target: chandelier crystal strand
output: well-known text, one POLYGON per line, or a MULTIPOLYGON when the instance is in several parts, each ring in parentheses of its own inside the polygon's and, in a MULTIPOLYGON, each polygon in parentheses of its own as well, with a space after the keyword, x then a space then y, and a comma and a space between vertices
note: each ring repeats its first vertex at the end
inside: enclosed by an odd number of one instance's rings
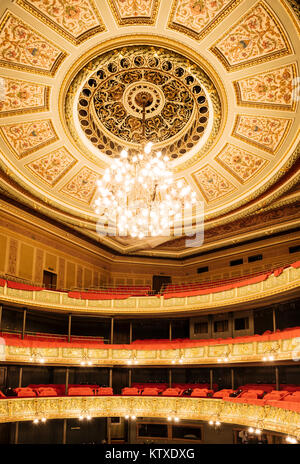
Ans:
POLYGON ((120 158, 116 159, 106 171, 102 179, 97 181, 98 191, 98 196, 95 201, 95 213, 112 225, 116 226, 117 235, 136 237, 140 239, 149 236, 169 235, 176 222, 182 221, 182 210, 190 208, 196 203, 196 193, 191 190, 190 186, 184 186, 183 181, 174 181, 172 172, 169 167, 170 160, 160 152, 152 153, 152 143, 148 142, 141 153, 129 158, 127 150, 122 150, 120 158))

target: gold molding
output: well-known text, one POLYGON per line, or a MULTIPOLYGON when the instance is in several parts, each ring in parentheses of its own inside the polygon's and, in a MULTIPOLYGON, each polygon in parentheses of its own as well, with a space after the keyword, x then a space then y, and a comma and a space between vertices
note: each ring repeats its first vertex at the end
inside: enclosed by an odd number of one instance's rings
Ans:
POLYGON ((245 150, 245 149, 231 143, 226 143, 215 158, 215 162, 216 161, 232 176, 241 184, 245 184, 250 181, 259 174, 262 170, 266 168, 270 162, 271 161, 267 159, 260 155, 258 155, 249 151, 245 150), (264 162, 262 166, 249 177, 245 180, 244 180, 240 177, 226 164, 219 158, 220 156, 223 152, 229 146, 242 150, 244 153, 255 156, 264 160, 264 162))
MULTIPOLYGON (((245 100, 246 101, 242 100, 240 86, 239 84, 240 80, 246 79, 254 77, 281 69, 283 66, 270 69, 267 71, 249 75, 243 78, 236 80, 232 82, 237 103, 238 106, 252 107, 256 108, 269 109, 273 109, 287 111, 296 111, 297 103, 294 99, 291 105, 287 105, 272 103, 267 103, 261 102, 263 103, 249 101, 245 100)), ((292 66, 293 71, 293 78, 296 78, 297 74, 297 70, 298 66, 296 62, 287 64, 292 66)))
POLYGON ((52 187, 52 188, 55 187, 58 182, 69 173, 72 168, 78 163, 78 161, 70 152, 65 146, 62 146, 49 152, 43 154, 29 163, 25 164, 25 167, 35 176, 40 180, 44 182, 48 185, 52 187), (36 162, 43 158, 48 156, 57 151, 62 149, 64 149, 67 153, 72 159, 71 163, 69 165, 56 179, 53 183, 48 182, 28 165, 32 163, 32 162, 36 162))
POLYGON ((294 122, 294 118, 285 118, 274 116, 260 116, 249 114, 242 114, 236 114, 235 122, 232 131, 231 136, 242 141, 258 148, 261 150, 274 155, 278 152, 284 142, 293 122, 294 122), (236 130, 240 121, 240 116, 253 117, 259 119, 266 119, 270 118, 271 119, 275 118, 276 119, 280 119, 284 120, 288 122, 286 127, 280 140, 280 141, 275 150, 270 149, 267 147, 259 143, 246 138, 236 132, 236 130))
POLYGON ((260 406, 242 403, 233 403, 217 399, 182 398, 166 397, 157 397, 97 396, 93 397, 49 397, 1 399, 0 404, 0 422, 9 422, 28 421, 45 417, 49 419, 78 418, 83 411, 87 412, 93 417, 117 417, 134 414, 138 417, 149 417, 166 419, 173 410, 181 420, 197 420, 206 421, 216 417, 223 423, 235 424, 247 426, 256 426, 259 420, 263 429, 293 435, 300 439, 300 414, 290 410, 268 406, 260 406))
POLYGON ((99 33, 107 30, 93 0, 89 0, 90 5, 96 17, 100 24, 84 32, 77 37, 75 37, 61 26, 56 23, 39 10, 32 5, 31 5, 25 0, 16 0, 16 3, 21 7, 22 7, 30 13, 63 37, 75 45, 79 45, 90 38, 99 33))
POLYGON ((14 63, 10 63, 2 60, 0 60, 0 65, 4 68, 15 69, 19 71, 25 71, 32 74, 40 74, 48 76, 53 77, 55 76, 56 72, 61 64, 68 55, 68 54, 42 34, 34 29, 31 25, 29 25, 22 20, 21 20, 15 15, 10 12, 11 11, 6 10, 6 11, 1 19, 0 32, 1 32, 10 17, 15 17, 21 23, 27 26, 38 36, 44 39, 44 40, 58 51, 60 51, 60 53, 56 59, 52 67, 49 71, 45 69, 36 68, 36 67, 28 65, 14 63))
POLYGON ((198 33, 187 27, 174 22, 173 21, 178 2, 178 0, 173 0, 173 4, 171 10, 168 21, 168 28, 184 34, 190 37, 199 41, 208 35, 214 28, 218 26, 218 24, 224 20, 226 16, 232 12, 243 0, 232 0, 230 4, 226 7, 206 26, 204 28, 201 32, 198 33))
POLYGON ((153 0, 153 4, 150 17, 143 16, 129 17, 122 19, 120 15, 116 5, 115 0, 108 0, 108 2, 115 20, 118 25, 121 26, 147 25, 155 25, 157 18, 158 11, 160 4, 160 0, 153 0))
POLYGON ((226 70, 230 72, 257 65, 280 58, 293 53, 293 50, 284 30, 276 15, 270 7, 263 1, 259 1, 241 18, 230 28, 210 47, 210 51, 217 57, 226 69, 226 70), (280 50, 267 55, 256 58, 250 59, 239 64, 230 65, 226 58, 218 48, 217 44, 225 38, 229 34, 233 31, 238 24, 258 6, 260 6, 265 9, 272 19, 280 32, 286 47, 286 50, 280 50))
POLYGON ((50 341, 48 347, 11 345, 6 345, 3 337, 0 349, 0 359, 2 363, 19 363, 33 365, 40 365, 39 358, 45 359, 43 365, 63 365, 80 366, 83 359, 91 362, 94 367, 113 366, 128 366, 128 361, 135 358, 140 366, 171 366, 175 363, 178 367, 179 358, 183 361, 181 366, 190 366, 225 365, 219 363, 223 358, 228 357, 227 364, 232 364, 262 363, 262 367, 267 364, 261 359, 272 352, 275 362, 295 360, 295 355, 300 349, 299 337, 290 337, 290 338, 275 340, 271 339, 262 341, 253 336, 253 341, 247 341, 235 343, 228 343, 225 338, 223 343, 205 344, 205 340, 199 340, 199 344, 183 348, 178 342, 176 347, 171 345, 164 348, 154 348, 142 349, 135 345, 120 345, 120 349, 113 345, 105 345, 98 347, 88 344, 84 347, 69 346, 56 344, 52 347, 50 341))
MULTIPOLYGON (((15 155, 18 160, 21 160, 30 154, 34 153, 42 148, 52 144, 57 141, 60 139, 59 138, 56 132, 53 124, 52 119, 46 118, 48 119, 42 119, 30 121, 25 121, 24 124, 31 123, 33 124, 38 122, 39 121, 49 122, 51 128, 54 134, 52 138, 30 149, 29 149, 24 153, 20 156, 14 148, 10 143, 6 136, 6 135, 2 129, 2 127, 6 127, 8 126, 18 124, 16 123, 9 124, 5 125, 5 124, 0 125, 0 132, 2 135, 4 141, 11 152, 15 155)), ((22 124, 22 122, 19 123, 22 124)))
POLYGON ((201 311, 210 311, 219 308, 228 308, 236 305, 254 301, 264 300, 275 295, 279 297, 300 287, 300 268, 296 269, 290 267, 284 270, 278 278, 272 275, 264 281, 257 284, 252 284, 231 290, 203 295, 180 298, 175 298, 165 299, 162 297, 131 297, 126 300, 80 300, 69 298, 67 294, 59 292, 47 290, 34 292, 12 289, 5 287, 0 287, 0 301, 24 305, 22 306, 56 310, 63 312, 69 312, 89 314, 128 315, 143 315, 147 314, 160 316, 174 314, 201 313, 201 311), (143 305, 146 298, 147 305, 143 305), (117 305, 114 301, 118 301, 117 305))
MULTIPOLYGON (((47 85, 40 83, 33 82, 21 79, 16 79, 17 81, 22 82, 28 84, 39 85, 44 87, 44 105, 42 106, 30 107, 26 108, 22 108, 9 111, 5 111, 0 112, 0 118, 8 117, 17 115, 21 115, 29 113, 36 113, 36 112, 40 113, 44 112, 49 111, 50 107, 49 103, 50 101, 50 91, 51 89, 49 85, 47 85)), ((5 79, 9 79, 14 80, 14 78, 2 75, 1 77, 5 79)))

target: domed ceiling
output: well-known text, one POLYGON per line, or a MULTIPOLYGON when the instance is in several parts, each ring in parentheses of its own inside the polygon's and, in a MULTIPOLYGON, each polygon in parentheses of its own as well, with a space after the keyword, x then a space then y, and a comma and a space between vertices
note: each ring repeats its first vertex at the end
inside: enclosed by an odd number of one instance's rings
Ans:
POLYGON ((85 234, 119 253, 139 253, 144 255, 175 256, 186 253, 180 240, 172 241, 167 237, 137 241, 124 237, 98 237, 96 233, 97 218, 92 207, 95 197, 95 182, 124 147, 132 153, 138 152, 142 128, 142 99, 146 95, 148 103, 145 116, 145 135, 155 146, 170 157, 175 177, 190 185, 205 204, 205 225, 207 233, 226 225, 235 224, 235 230, 239 228, 239 222, 275 205, 286 195, 294 200, 299 195, 297 162, 299 151, 299 66, 300 48, 299 6, 291 0, 77 0, 2 0, 0 7, 0 74, 5 86, 5 97, 0 99, 0 186, 2 192, 44 215, 85 234))

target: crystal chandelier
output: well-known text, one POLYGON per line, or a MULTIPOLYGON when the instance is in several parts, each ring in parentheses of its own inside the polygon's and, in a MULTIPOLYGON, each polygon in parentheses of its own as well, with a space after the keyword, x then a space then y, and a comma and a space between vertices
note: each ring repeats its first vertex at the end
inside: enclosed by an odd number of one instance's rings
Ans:
POLYGON ((94 206, 96 214, 114 228, 116 235, 136 237, 141 239, 147 236, 169 236, 172 228, 176 227, 176 223, 181 223, 183 210, 190 210, 196 202, 196 193, 192 191, 191 186, 185 186, 182 180, 174 181, 172 172, 169 166, 170 161, 168 156, 163 156, 162 151, 153 152, 151 142, 147 142, 145 138, 145 111, 151 97, 147 92, 140 92, 138 103, 142 108, 143 126, 142 138, 144 141, 139 154, 131 155, 124 148, 120 154, 120 158, 115 159, 111 166, 106 170, 102 179, 97 181, 98 193, 94 206))

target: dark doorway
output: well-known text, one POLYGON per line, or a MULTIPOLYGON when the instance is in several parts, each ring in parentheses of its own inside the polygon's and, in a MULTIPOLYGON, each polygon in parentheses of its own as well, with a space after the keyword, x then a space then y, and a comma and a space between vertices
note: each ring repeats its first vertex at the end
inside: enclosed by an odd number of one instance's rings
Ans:
POLYGON ((155 293, 159 293, 161 291, 162 287, 164 287, 172 282, 172 280, 171 276, 155 276, 154 274, 153 279, 152 288, 155 293))
POLYGON ((43 283, 46 289, 56 289, 57 281, 57 274, 47 271, 44 270, 43 273, 43 283))

